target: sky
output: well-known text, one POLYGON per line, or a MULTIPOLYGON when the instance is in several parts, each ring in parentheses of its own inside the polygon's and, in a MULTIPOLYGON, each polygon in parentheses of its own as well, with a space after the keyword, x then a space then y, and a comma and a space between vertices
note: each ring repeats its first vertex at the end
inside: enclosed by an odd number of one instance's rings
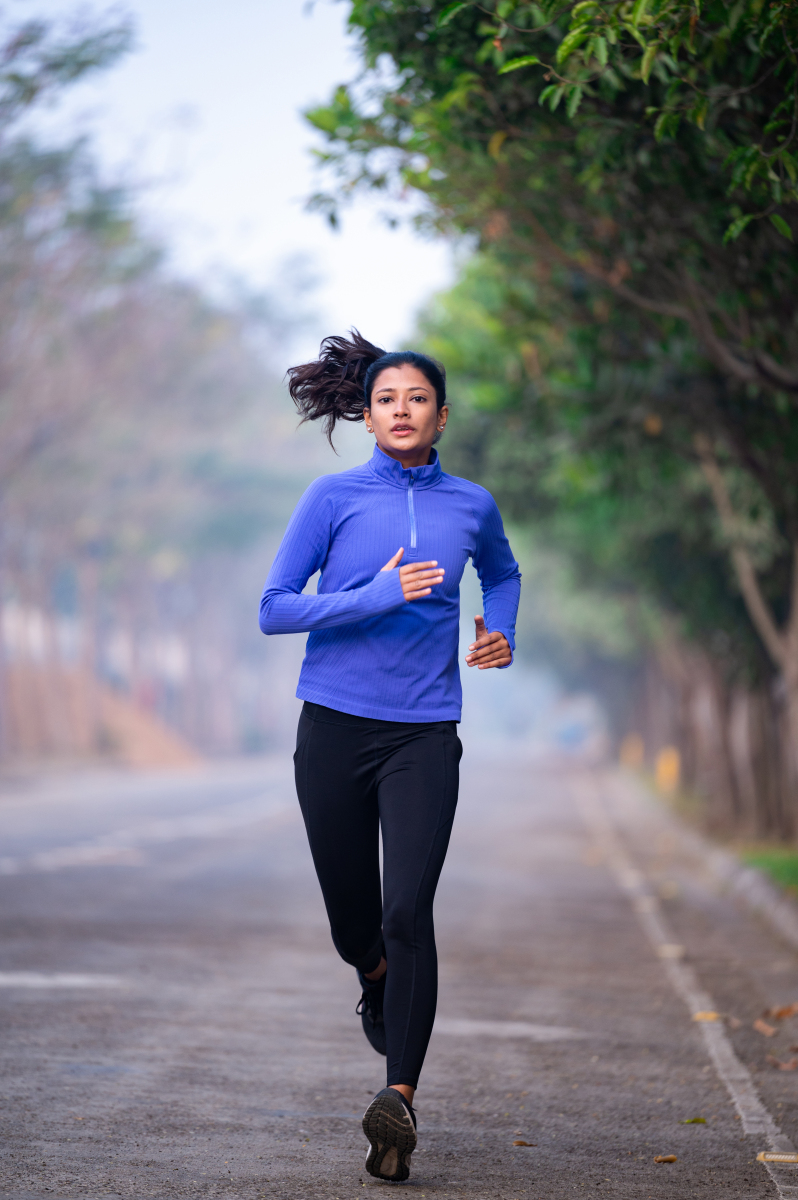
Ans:
MULTIPOLYGON (((345 213, 341 233, 332 232, 321 216, 304 211, 305 198, 320 187, 311 152, 322 141, 300 116, 302 108, 326 100, 335 85, 356 77, 358 61, 352 37, 346 33, 347 0, 140 0, 130 0, 120 8, 134 17, 137 49, 117 66, 73 87, 56 108, 35 118, 48 138, 83 132, 90 134, 107 177, 138 186, 138 208, 146 224, 168 247, 174 270, 207 282, 232 274, 256 290, 278 288, 291 304, 291 272, 284 265, 303 255, 308 273, 319 281, 306 303, 318 318, 307 337, 343 332, 352 325, 389 350, 412 334, 414 314, 433 292, 446 286, 453 278, 452 251, 446 241, 424 239, 407 229, 391 230, 380 220, 378 198, 365 198, 345 213)), ((13 0, 5 5, 7 16, 70 15, 78 7, 69 0, 13 0)), ((97 5, 87 11, 109 11, 97 5)))

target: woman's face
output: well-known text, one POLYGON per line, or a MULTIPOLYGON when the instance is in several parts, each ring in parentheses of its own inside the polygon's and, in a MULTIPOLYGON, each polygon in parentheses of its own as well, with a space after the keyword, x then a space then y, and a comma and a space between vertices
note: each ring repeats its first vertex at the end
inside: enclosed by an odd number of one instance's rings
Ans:
POLYGON ((384 369, 376 378, 371 397, 371 408, 363 410, 367 426, 374 432, 378 445, 393 457, 416 456, 431 449, 434 439, 446 423, 448 409, 445 405, 438 411, 435 390, 432 384, 419 369, 409 364, 384 369))

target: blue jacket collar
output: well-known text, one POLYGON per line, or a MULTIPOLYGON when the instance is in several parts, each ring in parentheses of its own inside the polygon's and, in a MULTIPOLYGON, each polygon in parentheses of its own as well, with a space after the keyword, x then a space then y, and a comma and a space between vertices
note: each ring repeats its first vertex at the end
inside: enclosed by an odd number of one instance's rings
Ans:
POLYGON ((385 454, 376 443, 370 465, 372 470, 379 478, 396 486, 406 488, 412 479, 414 487, 423 488, 434 486, 441 479, 442 471, 437 452, 433 447, 428 465, 405 469, 400 462, 385 454))

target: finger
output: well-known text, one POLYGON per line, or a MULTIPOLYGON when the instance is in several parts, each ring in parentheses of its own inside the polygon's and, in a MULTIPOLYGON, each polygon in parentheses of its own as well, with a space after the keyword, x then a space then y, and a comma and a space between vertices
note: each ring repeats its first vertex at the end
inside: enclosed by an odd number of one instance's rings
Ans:
POLYGON ((500 661, 498 660, 511 662, 511 655, 505 650, 496 653, 467 656, 466 661, 469 666, 482 665, 487 662, 500 661))
POLYGON ((468 667, 474 667, 483 668, 487 666, 494 666, 511 665, 512 657, 508 651, 503 651, 486 657, 471 656, 466 659, 468 667))
POLYGON ((486 630, 484 618, 482 615, 476 615, 474 619, 475 623, 475 637, 478 638, 482 636, 487 632, 486 630))
POLYGON ((422 593, 429 594, 434 586, 441 581, 425 581, 412 587, 403 587, 403 593, 406 599, 412 598, 422 593))
POLYGON ((470 652, 484 646, 493 644, 499 640, 504 641, 504 635, 498 632, 486 633, 475 641, 469 648, 470 652))
POLYGON ((402 558, 404 552, 404 548, 400 548, 388 561, 382 569, 381 567, 381 571, 388 571, 394 569, 402 558))
POLYGON ((419 591, 409 592, 405 594, 405 599, 408 601, 412 601, 431 594, 431 588, 427 588, 419 591))
POLYGON ((496 640, 492 637, 488 640, 477 644, 467 656, 467 661, 481 661, 498 656, 507 656, 511 657, 511 652, 507 643, 502 634, 496 640))
POLYGON ((419 580, 442 579, 444 575, 444 571, 440 568, 426 571, 410 571, 406 568, 401 568, 402 580, 408 583, 413 583, 419 580))
POLYGON ((406 594, 436 586, 442 582, 442 579, 426 579, 403 584, 403 590, 406 594))

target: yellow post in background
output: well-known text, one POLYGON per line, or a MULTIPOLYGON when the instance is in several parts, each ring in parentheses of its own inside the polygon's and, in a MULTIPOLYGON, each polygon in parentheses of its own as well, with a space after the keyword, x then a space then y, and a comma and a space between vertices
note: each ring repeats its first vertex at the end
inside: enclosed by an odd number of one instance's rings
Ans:
POLYGON ((679 750, 672 746, 666 746, 660 750, 656 757, 655 764, 655 779, 658 790, 665 794, 673 794, 679 788, 681 769, 681 762, 679 750))

